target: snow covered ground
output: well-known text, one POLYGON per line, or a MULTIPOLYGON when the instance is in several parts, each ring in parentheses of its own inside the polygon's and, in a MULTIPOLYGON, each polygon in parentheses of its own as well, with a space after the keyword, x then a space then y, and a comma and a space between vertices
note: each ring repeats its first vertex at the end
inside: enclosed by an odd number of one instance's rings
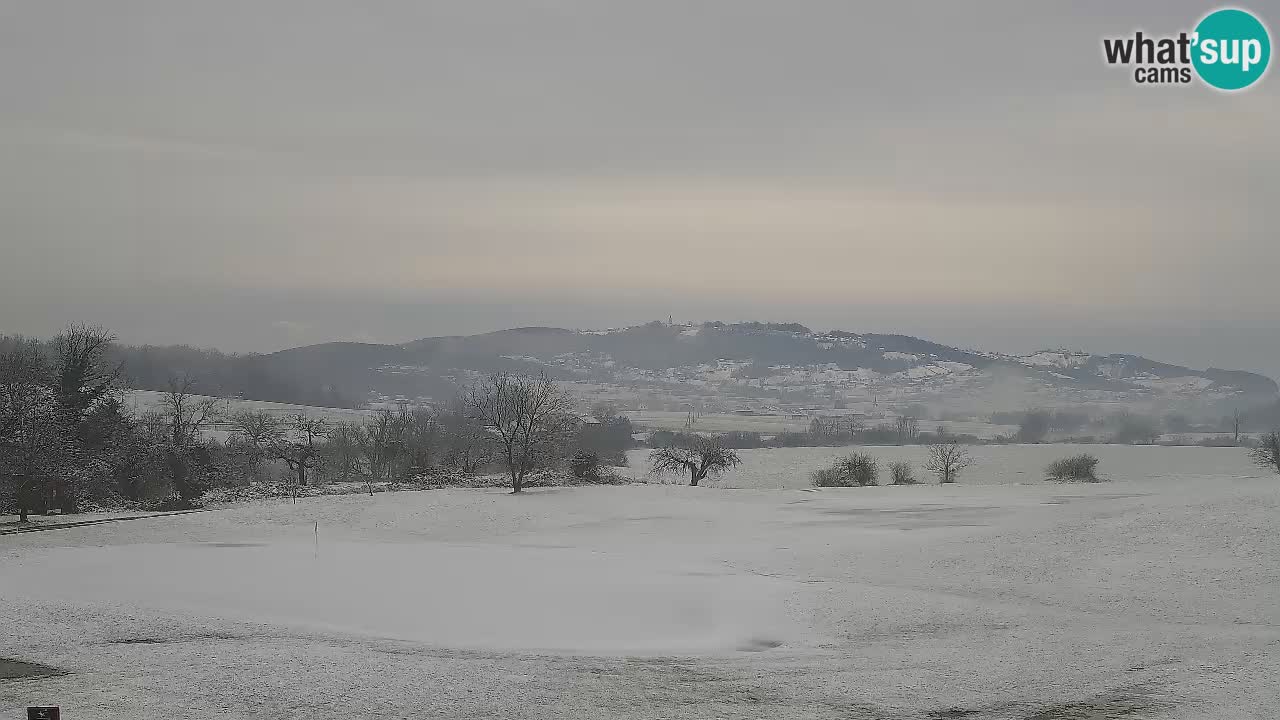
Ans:
MULTIPOLYGON (((1046 465, 1055 459, 1087 452, 1099 458, 1098 472, 1101 477, 1117 480, 1160 481, 1174 479, 1218 484, 1230 479, 1265 475, 1265 470, 1253 464, 1245 449, 1189 446, 1152 446, 1062 443, 1044 444, 967 446, 975 464, 958 476, 961 484, 1042 484, 1046 465)), ((868 446, 777 448, 737 450, 742 462, 740 467, 712 482, 723 487, 748 488, 808 487, 810 473, 854 452, 868 453, 879 462, 882 482, 889 483, 887 464, 896 461, 909 462, 921 482, 937 481, 925 470, 929 448, 917 446, 868 446)), ((629 473, 639 479, 647 479, 649 449, 636 449, 628 452, 629 473)))
POLYGON ((928 486, 822 490, 694 488, 652 485, 538 490, 519 497, 486 490, 452 490, 317 498, 236 506, 209 512, 0 537, 0 657, 59 667, 66 675, 0 681, 0 717, 19 717, 25 704, 59 703, 67 720, 118 718, 401 718, 951 718, 1064 720, 1068 718, 1272 718, 1280 701, 1280 478, 1217 476, 1150 477, 1089 486, 1047 484, 928 486))

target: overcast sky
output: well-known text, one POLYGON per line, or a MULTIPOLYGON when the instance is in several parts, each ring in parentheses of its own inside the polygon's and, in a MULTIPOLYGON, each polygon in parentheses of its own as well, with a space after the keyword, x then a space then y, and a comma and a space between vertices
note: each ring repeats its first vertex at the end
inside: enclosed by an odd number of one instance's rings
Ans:
MULTIPOLYGON (((1187 30, 1214 5, 1191 3, 875 3, 794 1, 233 2, 0 0, 0 332, 48 335, 70 321, 100 322, 131 342, 181 342, 257 352, 339 338, 390 342, 530 324, 605 328, 655 319, 796 320, 815 327, 914 334, 955 345, 1007 351, 1066 346, 1101 352, 1134 352, 1194 366, 1241 367, 1280 376, 1280 82, 1273 71, 1247 93, 1223 94, 1201 86, 1136 87, 1129 71, 1102 63, 1102 37, 1187 30)), ((1249 5, 1265 21, 1280 22, 1280 2, 1249 5)))

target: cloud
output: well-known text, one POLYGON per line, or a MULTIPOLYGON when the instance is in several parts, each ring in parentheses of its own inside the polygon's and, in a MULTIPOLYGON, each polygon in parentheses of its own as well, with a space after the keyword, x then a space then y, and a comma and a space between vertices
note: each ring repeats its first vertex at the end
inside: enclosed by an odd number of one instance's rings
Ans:
POLYGON ((707 317, 730 310, 829 318, 879 329, 938 328, 979 336, 1006 321, 1008 344, 1106 322, 1126 324, 1133 338, 1158 321, 1163 338, 1190 338, 1213 326, 1242 331, 1205 347, 1257 365, 1265 353, 1240 337, 1277 319, 1255 311, 1270 302, 1276 244, 1280 91, 1274 76, 1249 93, 1228 96, 1198 88, 1139 88, 1099 60, 1100 38, 1141 28, 1176 33, 1204 12, 1193 3, 1074 5, 1049 10, 1015 2, 968 6, 887 4, 868 9, 841 2, 449 3, 383 4, 226 2, 191 8, 137 0, 108 8, 33 3, 5 8, 0 33, 0 312, 0 327, 44 333, 92 308, 123 324, 121 334, 202 342, 201 329, 238 348, 335 337, 399 337, 494 328, 504 302, 512 322, 618 324, 647 314, 707 317), (204 323, 159 322, 147 306, 204 323), (237 309, 243 297, 255 297, 252 317, 237 309), (358 320, 383 311, 395 322, 358 320))

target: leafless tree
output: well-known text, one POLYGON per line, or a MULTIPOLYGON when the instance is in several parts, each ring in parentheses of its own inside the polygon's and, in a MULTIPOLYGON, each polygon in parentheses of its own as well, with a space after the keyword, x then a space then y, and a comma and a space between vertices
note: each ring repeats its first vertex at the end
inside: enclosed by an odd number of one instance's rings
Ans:
POLYGON ((162 411, 167 427, 167 451, 170 470, 175 489, 182 498, 190 498, 199 495, 198 490, 191 481, 188 454, 193 447, 199 443, 204 429, 214 420, 221 405, 220 398, 203 396, 195 394, 197 383, 195 377, 185 374, 170 377, 167 390, 162 396, 162 411))
POLYGON ((1240 438, 1243 420, 1243 413, 1237 409, 1233 411, 1231 420, 1232 424, 1233 440, 1236 446, 1240 446, 1240 438))
POLYGON ((261 411, 242 410, 232 414, 230 419, 233 432, 255 446, 265 450, 282 432, 281 422, 278 418, 269 413, 261 411))
POLYGON ((152 409, 142 412, 137 419, 137 426, 144 436, 152 441, 164 442, 168 436, 169 430, 169 424, 166 415, 161 411, 152 409))
POLYGON ((446 463, 466 474, 472 474, 493 460, 495 438, 486 428, 484 424, 466 415, 462 408, 456 408, 441 415, 439 419, 442 429, 442 440, 444 447, 444 459, 446 463))
POLYGON ((715 476, 731 469, 740 463, 740 458, 733 450, 726 448, 720 438, 692 435, 670 445, 654 449, 650 455, 651 468, 654 474, 689 472, 691 486, 698 486, 700 482, 709 476, 715 476))
MULTIPOLYGON (((337 422, 329 431, 326 444, 328 472, 331 477, 336 477, 347 482, 354 476, 361 474, 361 451, 363 436, 363 426, 350 422, 337 422)), ((373 477, 369 476, 371 483, 373 477)))
POLYGON ((245 472, 251 480, 258 480, 262 462, 268 458, 274 446, 282 437, 284 430, 279 419, 267 412, 243 410, 231 415, 232 437, 228 442, 229 447, 239 448, 244 458, 245 472))
POLYGON ((896 432, 898 436, 899 444, 913 443, 919 436, 919 419, 912 415, 902 415, 897 418, 895 425, 896 432))
POLYGON ((405 408, 400 409, 399 415, 400 437, 402 448, 402 471, 406 476, 422 472, 431 466, 440 443, 442 430, 435 414, 428 408, 405 408))
POLYGON ((1258 465, 1280 472, 1280 430, 1263 433, 1258 439, 1258 445, 1251 449, 1252 458, 1258 465))
POLYGON ((863 429, 863 424, 859 419, 851 417, 817 417, 810 421, 809 432, 816 439, 846 440, 851 438, 863 429))
POLYGON ((274 445, 274 455, 288 465, 292 476, 296 480, 295 497, 297 488, 308 486, 308 474, 316 468, 319 458, 319 449, 318 442, 323 442, 328 432, 327 424, 323 419, 311 418, 303 414, 298 414, 292 418, 286 430, 274 445))
POLYGON ((938 475, 940 483, 954 483, 959 473, 972 466, 974 462, 967 449, 954 440, 930 445, 928 449, 929 456, 925 468, 938 475))
POLYGON ((198 382, 191 374, 184 374, 170 377, 167 390, 163 394, 161 400, 163 414, 167 422, 169 440, 176 447, 188 447, 200 439, 202 433, 216 417, 222 403, 221 398, 198 395, 196 391, 198 382))
POLYGON ((462 398, 469 416, 481 422, 496 435, 512 483, 513 493, 521 493, 527 473, 544 463, 551 451, 560 445, 571 417, 572 403, 568 394, 543 372, 536 376, 513 373, 498 373, 464 390, 462 398))
POLYGON ((916 479, 911 466, 908 462, 900 461, 889 463, 889 468, 893 485, 911 485, 916 483, 916 479))
POLYGON ((398 450, 398 438, 400 431, 395 413, 386 409, 380 409, 366 420, 363 431, 357 439, 368 464, 371 477, 390 480, 398 450))

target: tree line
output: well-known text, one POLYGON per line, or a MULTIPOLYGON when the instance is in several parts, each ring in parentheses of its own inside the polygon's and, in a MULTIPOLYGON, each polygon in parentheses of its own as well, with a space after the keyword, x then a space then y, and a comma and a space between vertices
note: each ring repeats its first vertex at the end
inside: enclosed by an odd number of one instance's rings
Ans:
POLYGON ((124 403, 125 375, 109 331, 77 324, 45 343, 29 338, 6 338, 0 349, 0 512, 14 512, 25 522, 30 513, 65 512, 130 503, 149 509, 189 508, 209 489, 278 482, 296 494, 304 486, 340 481, 395 484, 433 473, 473 474, 502 469, 517 493, 537 470, 564 470, 584 482, 603 480, 610 465, 622 465, 633 442, 631 421, 606 405, 593 408, 590 417, 579 417, 568 394, 547 376, 499 373, 471 384, 450 403, 438 408, 403 406, 371 412, 359 421, 332 421, 304 414, 284 416, 253 410, 230 411, 227 400, 207 393, 202 379, 188 372, 170 374, 160 391, 158 404, 138 411, 124 403))
MULTIPOLYGON (((149 509, 189 508, 209 489, 273 483, 296 495, 308 485, 338 482, 393 485, 443 473, 463 476, 500 470, 514 493, 522 492, 540 471, 563 471, 579 482, 609 482, 609 466, 626 465, 626 451, 634 445, 631 421, 609 405, 596 405, 584 418, 567 391, 546 374, 496 373, 467 385, 451 402, 439 407, 400 406, 368 413, 358 421, 332 421, 304 414, 284 416, 253 410, 229 411, 227 400, 204 393, 200 379, 189 373, 170 374, 154 407, 139 411, 124 404, 122 366, 111 350, 114 337, 99 327, 71 326, 48 342, 8 338, 0 351, 0 512, 12 511, 25 521, 28 515, 57 509, 66 512, 127 502, 149 509), (224 438, 210 431, 216 421, 224 438)), ((763 438, 751 433, 706 434, 693 432, 692 422, 684 432, 655 431, 650 438, 652 471, 685 474, 693 486, 741 463, 736 449, 765 446, 763 438)), ((892 424, 866 429, 852 422, 842 426, 815 421, 805 439, 834 444, 884 437, 897 444, 929 444, 930 470, 949 483, 970 464, 963 446, 971 437, 921 430, 917 419, 905 415, 892 424)), ((1250 450, 1256 463, 1280 471, 1280 433, 1258 435, 1250 450)), ((1043 417, 1028 415, 1023 423, 1040 423, 1043 417)))
MULTIPOLYGON (((206 392, 228 397, 325 407, 356 408, 363 404, 363 398, 358 391, 344 389, 332 384, 304 382, 269 367, 262 355, 230 353, 184 345, 129 345, 112 342, 104 349, 104 360, 117 371, 121 383, 132 389, 166 391, 173 376, 186 375, 199 378, 201 387, 206 392)), ((16 347, 36 342, 45 354, 52 354, 52 341, 40 342, 27 337, 0 335, 0 354, 12 352, 16 347)))

